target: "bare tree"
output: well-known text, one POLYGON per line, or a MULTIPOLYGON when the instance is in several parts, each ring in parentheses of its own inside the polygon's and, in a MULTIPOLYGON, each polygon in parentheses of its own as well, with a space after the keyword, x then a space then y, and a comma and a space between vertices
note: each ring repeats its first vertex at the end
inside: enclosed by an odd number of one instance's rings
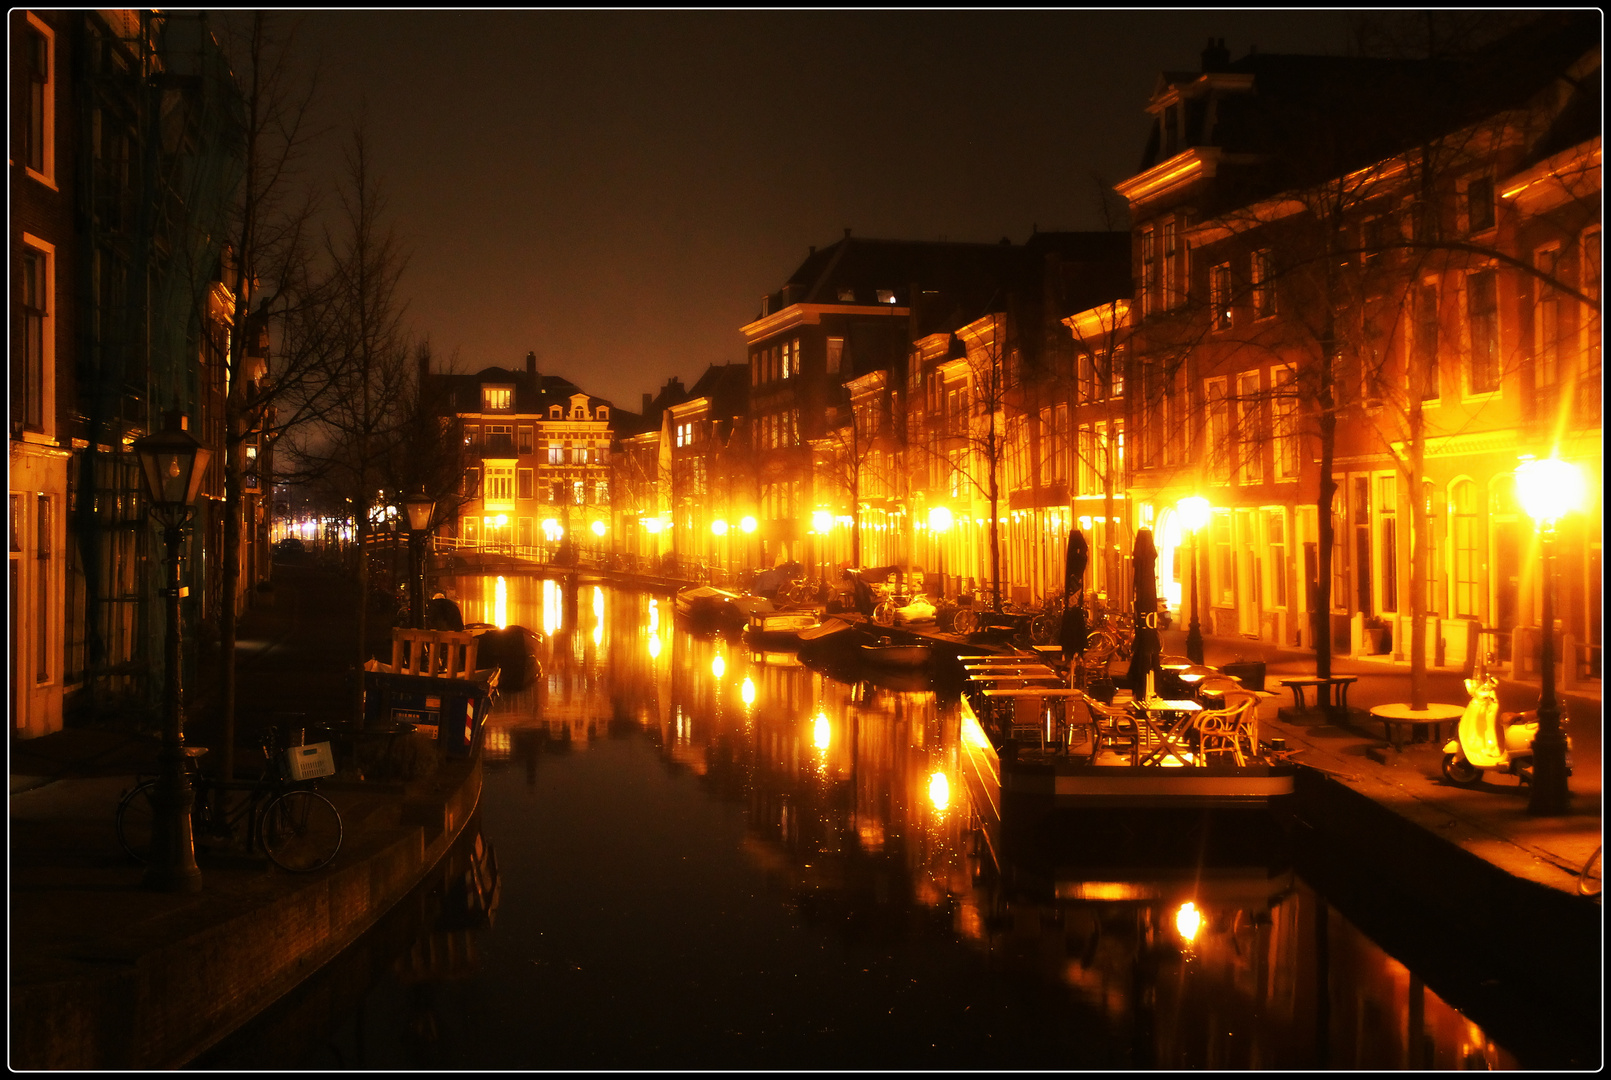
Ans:
POLYGON ((301 169, 305 155, 318 133, 311 119, 318 75, 302 62, 297 23, 256 11, 244 21, 225 20, 221 44, 234 66, 240 93, 236 132, 242 168, 228 207, 223 283, 229 295, 220 353, 225 365, 223 550, 220 554, 220 705, 223 728, 223 774, 232 776, 235 722, 235 656, 247 446, 254 439, 267 444, 319 414, 338 377, 322 335, 297 333, 324 287, 315 268, 313 224, 317 208, 316 190, 301 169))
POLYGON ((351 507, 356 552, 354 570, 359 587, 358 666, 367 659, 369 568, 367 544, 390 463, 400 460, 399 448, 422 420, 419 397, 402 322, 406 304, 397 291, 409 257, 386 221, 386 200, 381 182, 373 171, 362 121, 351 131, 345 156, 346 172, 339 196, 340 214, 333 231, 324 236, 324 251, 332 271, 332 289, 321 319, 330 337, 339 376, 334 393, 314 430, 295 448, 297 461, 308 475, 321 475, 351 507))

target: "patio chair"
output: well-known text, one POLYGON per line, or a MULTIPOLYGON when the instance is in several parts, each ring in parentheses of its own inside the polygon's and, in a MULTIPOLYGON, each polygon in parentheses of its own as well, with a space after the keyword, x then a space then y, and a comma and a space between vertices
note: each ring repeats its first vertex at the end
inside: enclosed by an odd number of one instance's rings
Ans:
POLYGON ((1085 701, 1093 726, 1093 760, 1104 747, 1128 755, 1132 764, 1136 761, 1140 748, 1140 732, 1135 718, 1126 707, 1107 705, 1087 695, 1085 701))
POLYGON ((1207 710, 1197 715, 1195 725, 1199 738, 1199 751, 1206 758, 1215 754, 1231 754, 1238 767, 1247 765, 1247 757, 1253 750, 1253 737, 1249 728, 1249 714, 1256 706, 1256 698, 1250 697, 1221 709, 1207 710))

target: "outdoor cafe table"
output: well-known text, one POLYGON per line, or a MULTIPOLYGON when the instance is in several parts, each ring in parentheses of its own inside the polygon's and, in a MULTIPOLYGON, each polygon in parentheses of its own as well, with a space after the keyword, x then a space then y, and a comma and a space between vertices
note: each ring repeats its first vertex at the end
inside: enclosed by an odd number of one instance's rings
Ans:
POLYGON ((1150 698, 1133 701, 1132 705, 1142 724, 1158 739, 1158 744, 1139 759, 1139 764, 1161 763, 1165 755, 1172 756, 1183 764, 1192 764, 1180 743, 1192 728, 1196 714, 1203 709, 1197 701, 1150 698))

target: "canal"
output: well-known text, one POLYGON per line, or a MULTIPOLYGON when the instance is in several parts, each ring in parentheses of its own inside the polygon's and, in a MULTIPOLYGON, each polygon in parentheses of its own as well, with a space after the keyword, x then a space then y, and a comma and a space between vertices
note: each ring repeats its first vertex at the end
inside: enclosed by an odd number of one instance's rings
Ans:
POLYGON ((1501 1034, 1480 1028, 1432 989, 1437 978, 1405 968, 1305 881, 1280 825, 1265 817, 1180 822, 1176 837, 1099 817, 1070 820, 1044 842, 995 853, 977 829, 959 756, 955 702, 913 680, 846 681, 676 625, 666 598, 524 577, 456 582, 466 621, 521 623, 542 634, 540 681, 500 697, 485 733, 485 787, 476 836, 494 853, 501 881, 494 919, 463 917, 464 852, 339 962, 197 1065, 334 1069, 1242 1069, 1441 1069, 1518 1067, 1501 1034))

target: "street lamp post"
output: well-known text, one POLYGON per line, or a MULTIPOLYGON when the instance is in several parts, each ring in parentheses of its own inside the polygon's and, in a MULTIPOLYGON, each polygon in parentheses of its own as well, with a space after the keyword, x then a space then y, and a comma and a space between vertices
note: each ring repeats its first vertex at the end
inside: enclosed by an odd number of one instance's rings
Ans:
POLYGON ((1543 555, 1541 690, 1538 712, 1538 729, 1533 742, 1533 765, 1528 812, 1537 815, 1559 815, 1569 812, 1570 794, 1568 786, 1567 739, 1560 725, 1560 711, 1554 684, 1553 543, 1557 518, 1579 506, 1582 498, 1582 477, 1574 466, 1553 458, 1526 461, 1515 469, 1516 490, 1521 503, 1537 525, 1543 555))
POLYGON ((412 622, 415 628, 424 628, 424 563, 423 554, 424 538, 429 531, 434 513, 435 502, 422 490, 418 493, 407 497, 404 501, 410 532, 410 561, 412 622))
POLYGON ((730 552, 726 538, 729 530, 729 526, 725 519, 717 519, 712 522, 710 527, 712 535, 720 539, 722 546, 722 552, 723 556, 722 563, 724 578, 731 575, 730 552))
POLYGON ((935 506, 929 509, 928 520, 929 527, 935 538, 936 566, 939 583, 939 599, 944 599, 946 593, 943 554, 943 536, 952 524, 953 518, 950 510, 944 506, 935 506))
POLYGON ((1190 568, 1191 614, 1186 642, 1186 655, 1193 664, 1204 664, 1204 645, 1199 617, 1198 571, 1200 530, 1207 524, 1210 512, 1210 505, 1207 499, 1200 496, 1188 496, 1180 499, 1176 505, 1183 523, 1191 533, 1191 550, 1192 558, 1190 568))
POLYGON ((828 555, 827 548, 829 535, 833 522, 833 517, 831 513, 825 510, 816 510, 812 516, 813 527, 819 538, 817 543, 818 553, 817 563, 820 577, 826 580, 827 574, 827 561, 828 555))
POLYGON ((745 515, 740 522, 740 529, 747 536, 744 545, 744 557, 746 564, 746 568, 753 568, 756 561, 753 550, 753 541, 748 539, 756 530, 758 521, 751 515, 745 515))
POLYGON ((166 585, 161 594, 166 598, 164 719, 157 785, 152 796, 153 818, 151 857, 143 880, 148 887, 169 892, 198 892, 201 888, 201 874, 196 862, 191 821, 194 793, 185 766, 179 618, 182 546, 186 521, 205 474, 210 455, 185 429, 184 417, 171 413, 163 432, 137 439, 132 446, 142 466, 150 512, 162 526, 166 551, 166 585))

